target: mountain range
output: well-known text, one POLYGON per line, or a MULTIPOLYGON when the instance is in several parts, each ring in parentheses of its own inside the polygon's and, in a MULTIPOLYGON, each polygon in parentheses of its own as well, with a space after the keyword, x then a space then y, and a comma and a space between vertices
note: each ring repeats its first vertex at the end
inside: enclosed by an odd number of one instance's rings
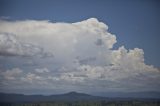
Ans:
POLYGON ((49 96, 43 95, 27 95, 21 94, 5 93, 0 93, 0 102, 43 102, 60 101, 103 101, 101 100, 110 101, 116 101, 118 100, 123 101, 134 100, 151 101, 160 101, 160 97, 158 98, 144 98, 138 97, 140 98, 134 97, 107 97, 95 96, 83 93, 73 92, 69 92, 69 93, 53 95, 47 95, 49 96))

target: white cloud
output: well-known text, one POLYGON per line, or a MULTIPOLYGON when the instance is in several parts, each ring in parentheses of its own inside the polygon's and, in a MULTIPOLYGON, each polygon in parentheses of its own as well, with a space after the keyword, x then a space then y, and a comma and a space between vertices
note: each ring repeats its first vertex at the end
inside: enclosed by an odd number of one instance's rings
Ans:
POLYGON ((1 76, 5 78, 4 79, 8 80, 12 80, 16 79, 16 77, 22 73, 22 72, 23 71, 18 68, 14 68, 11 70, 9 70, 1 72, 1 76))
POLYGON ((50 72, 47 68, 43 68, 41 69, 36 69, 34 70, 38 73, 46 73, 50 72))
POLYGON ((140 65, 144 63, 144 56, 143 58, 144 53, 142 49, 136 48, 132 49, 134 50, 129 50, 128 52, 128 50, 124 48, 124 46, 120 47, 118 50, 114 50, 112 51, 112 55, 111 55, 113 60, 112 63, 112 64, 117 65, 127 65, 126 67, 131 65, 136 68, 137 67, 139 66, 137 65, 140 65), (137 66, 134 66, 135 65, 137 66))
POLYGON ((0 32, 7 33, 12 33, 16 35, 22 43, 23 42, 30 43, 38 46, 42 48, 46 51, 50 52, 54 54, 55 58, 63 64, 71 65, 72 63, 75 59, 77 57, 82 60, 86 58, 96 57, 96 61, 100 64, 107 64, 106 60, 107 56, 106 54, 116 41, 116 36, 111 34, 107 31, 108 27, 108 26, 94 18, 92 18, 81 22, 73 23, 54 23, 46 21, 35 21, 31 20, 21 21, 3 21, 5 20, 0 21, 0 32), (97 40, 101 40, 101 41, 103 45, 101 46, 96 45, 97 40), (106 56, 104 59, 104 55, 106 56))
MULTIPOLYGON (((160 83, 157 81, 160 80, 160 71, 156 68, 151 65, 146 65, 144 59, 144 53, 143 49, 135 48, 132 50, 128 50, 123 46, 116 50, 113 49, 113 45, 117 42, 116 40, 116 36, 108 32, 108 26, 94 18, 92 18, 80 22, 72 23, 55 23, 47 21, 26 20, 24 21, 12 21, 0 20, 0 54, 4 56, 7 55, 29 55, 34 57, 39 54, 45 54, 44 51, 54 54, 54 58, 42 58, 44 59, 34 58, 32 60, 33 66, 28 67, 20 66, 24 68, 23 72, 17 76, 16 75, 17 80, 13 82, 8 79, 15 79, 15 74, 6 74, 14 72, 12 71, 1 72, 2 82, 8 83, 13 86, 10 88, 15 87, 23 88, 25 87, 29 89, 33 88, 38 89, 51 89, 49 88, 59 89, 60 88, 81 89, 85 90, 93 86, 97 91, 116 90, 156 90, 160 89, 160 83)), ((5 59, 7 63, 14 63, 9 60, 5 59)), ((20 61, 26 63, 25 59, 20 61)))
POLYGON ((48 54, 44 52, 43 49, 37 46, 33 45, 29 43, 26 43, 19 41, 17 36, 13 34, 5 33, 0 33, 0 55, 3 56, 33 56, 40 55, 38 56, 46 55, 48 54))

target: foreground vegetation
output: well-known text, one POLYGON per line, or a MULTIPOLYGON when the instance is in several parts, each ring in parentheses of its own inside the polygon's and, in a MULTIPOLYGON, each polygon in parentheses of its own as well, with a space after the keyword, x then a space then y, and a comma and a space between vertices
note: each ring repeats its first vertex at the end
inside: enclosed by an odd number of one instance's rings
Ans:
POLYGON ((103 101, 76 101, 74 102, 44 102, 28 103, 0 103, 0 106, 160 106, 160 101, 153 101, 155 102, 151 101, 153 102, 145 101, 146 102, 140 101, 115 101, 113 102, 109 101, 111 102, 103 101))

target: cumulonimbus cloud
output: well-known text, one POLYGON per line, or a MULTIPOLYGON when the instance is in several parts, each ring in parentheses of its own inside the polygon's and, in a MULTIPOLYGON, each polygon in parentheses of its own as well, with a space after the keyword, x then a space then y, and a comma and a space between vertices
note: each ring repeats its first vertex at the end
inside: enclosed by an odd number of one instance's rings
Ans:
MULTIPOLYGON (((64 88, 64 86, 71 90, 77 89, 81 89, 85 90, 90 87, 94 87, 97 91, 116 90, 160 90, 160 83, 158 82, 160 79, 160 71, 156 68, 151 65, 145 64, 144 57, 144 53, 143 49, 135 48, 132 50, 128 50, 123 46, 119 47, 117 50, 112 48, 117 41, 115 35, 108 32, 108 26, 102 22, 100 22, 95 18, 91 18, 80 22, 72 23, 63 23, 59 22, 55 23, 48 21, 25 20, 23 21, 12 21, 0 20, 0 31, 1 35, 0 46, 0 54, 4 56, 10 54, 26 55, 30 55, 35 56, 42 52, 40 48, 43 48, 44 51, 54 54, 54 58, 45 58, 41 59, 37 58, 31 60, 36 64, 29 68, 29 71, 24 71, 25 69, 28 70, 25 66, 20 66, 22 71, 18 77, 17 81, 18 83, 11 81, 4 76, 9 74, 1 74, 3 84, 2 82, 3 87, 4 87, 3 83, 7 83, 14 86, 9 87, 16 87, 20 88, 22 87, 40 89, 42 86, 42 89, 50 89, 48 88, 57 89, 64 88), (17 38, 15 40, 14 34, 17 38), (27 44, 32 44, 28 46, 27 44)), ((8 59, 5 60, 12 65, 12 62, 8 59)), ((9 72, 13 73, 14 69, 9 72)))

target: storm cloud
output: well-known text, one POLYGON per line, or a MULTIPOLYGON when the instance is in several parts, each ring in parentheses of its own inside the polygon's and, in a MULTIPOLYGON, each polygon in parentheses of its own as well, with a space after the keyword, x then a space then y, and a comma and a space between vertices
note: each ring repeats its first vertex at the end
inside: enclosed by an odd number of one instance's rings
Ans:
POLYGON ((64 87, 70 91, 73 90, 80 90, 85 91, 90 89, 95 88, 96 92, 101 91, 122 91, 126 90, 135 91, 144 90, 153 91, 159 91, 160 87, 160 71, 156 68, 151 65, 145 64, 144 53, 143 49, 137 48, 127 50, 124 45, 123 45, 117 49, 113 49, 114 44, 117 42, 115 35, 108 32, 108 26, 104 23, 99 21, 95 18, 91 18, 80 22, 72 23, 66 23, 58 22, 56 23, 48 21, 27 20, 19 21, 14 21, 0 20, 0 54, 6 62, 2 62, 2 58, 0 58, 1 63, 6 66, 6 64, 12 64, 12 69, 6 69, 6 67, 1 66, 1 74, 0 76, 1 80, 0 84, 1 90, 8 89, 54 89, 63 89, 64 87), (15 63, 8 58, 12 57, 4 58, 8 55, 27 55, 32 56, 33 58, 21 61, 22 63, 28 61, 34 65, 28 66, 22 66, 15 63), (35 57, 40 54, 44 54, 49 52, 55 56, 51 58, 45 57, 35 57), (15 73, 17 73, 15 77, 15 73))

